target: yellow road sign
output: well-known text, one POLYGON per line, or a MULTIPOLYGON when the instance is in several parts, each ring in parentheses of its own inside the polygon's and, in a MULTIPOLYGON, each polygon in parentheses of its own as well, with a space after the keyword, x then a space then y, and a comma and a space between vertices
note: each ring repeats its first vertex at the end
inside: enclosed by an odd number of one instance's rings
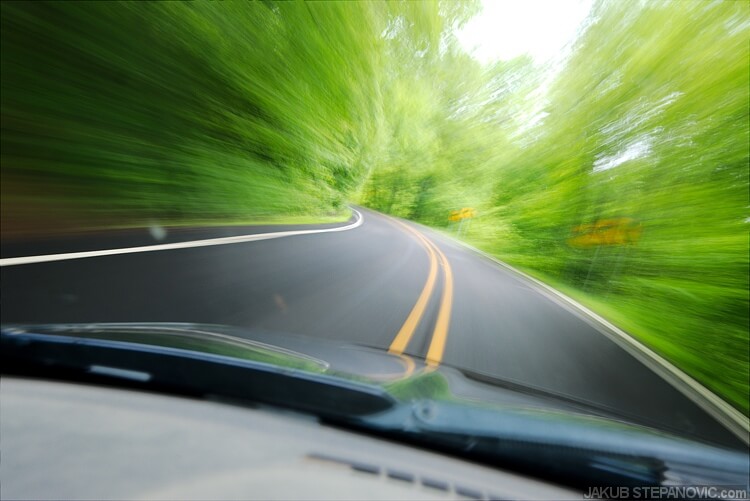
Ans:
POLYGON ((634 243, 638 241, 642 232, 642 225, 637 221, 630 218, 615 218, 599 220, 593 223, 579 225, 573 228, 574 236, 567 241, 571 246, 578 247, 587 247, 603 245, 621 245, 634 243))
POLYGON ((455 210, 451 211, 449 217, 449 221, 453 222, 457 222, 466 219, 471 218, 475 216, 476 212, 474 208, 463 208, 459 210, 455 210))

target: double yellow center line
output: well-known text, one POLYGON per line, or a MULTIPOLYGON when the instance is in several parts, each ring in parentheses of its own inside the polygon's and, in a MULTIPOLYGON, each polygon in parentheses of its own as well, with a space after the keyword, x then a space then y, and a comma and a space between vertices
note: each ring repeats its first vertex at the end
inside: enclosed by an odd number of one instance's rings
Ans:
POLYGON ((451 313, 453 292, 453 277, 451 267, 446 257, 438 247, 413 228, 395 219, 390 219, 416 237, 425 249, 430 260, 430 267, 427 280, 418 299, 389 348, 390 353, 401 355, 405 350, 426 310, 427 305, 435 287, 438 271, 438 263, 442 268, 444 277, 443 284, 443 291, 435 327, 433 331, 430 345, 426 357, 427 365, 435 367, 441 363, 444 352, 448 334, 451 313))

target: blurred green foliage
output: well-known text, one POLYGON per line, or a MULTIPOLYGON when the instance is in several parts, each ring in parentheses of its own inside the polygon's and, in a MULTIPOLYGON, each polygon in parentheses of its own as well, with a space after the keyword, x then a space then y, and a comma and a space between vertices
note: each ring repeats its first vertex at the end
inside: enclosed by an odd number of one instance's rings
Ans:
POLYGON ((421 74, 406 71, 388 91, 386 122, 392 135, 391 160, 372 173, 361 197, 364 203, 384 211, 456 232, 458 225, 449 223, 449 212, 466 207, 477 208, 477 217, 461 223, 461 236, 477 246, 559 286, 617 322, 748 414, 749 255, 749 72, 750 5, 746 2, 714 2, 692 1, 628 2, 596 1, 582 31, 559 66, 548 69, 524 58, 483 66, 450 50, 421 74), (629 217, 640 225, 641 237, 630 244, 575 246, 568 242, 579 225, 629 217))
POLYGON ((60 224, 103 225, 156 217, 174 220, 237 218, 285 214, 324 214, 338 211, 350 191, 358 186, 372 161, 373 136, 377 135, 381 105, 377 77, 382 71, 382 34, 392 14, 386 4, 321 3, 209 2, 2 2, 1 8, 2 114, 2 220, 4 232, 30 227, 37 230, 60 224))
POLYGON ((461 236, 475 245, 552 282, 606 314, 742 410, 748 412, 749 251, 748 118, 750 4, 685 0, 645 2, 598 0, 566 58, 548 67, 524 57, 482 65, 463 51, 453 32, 479 10, 477 2, 126 2, 1 2, 0 7, 2 234, 32 229, 132 224, 155 218, 175 222, 334 214, 349 200, 451 231, 450 211, 472 206, 477 216, 461 223, 461 236), (641 238, 627 245, 572 246, 569 241, 578 226, 627 217, 640 223, 641 238))

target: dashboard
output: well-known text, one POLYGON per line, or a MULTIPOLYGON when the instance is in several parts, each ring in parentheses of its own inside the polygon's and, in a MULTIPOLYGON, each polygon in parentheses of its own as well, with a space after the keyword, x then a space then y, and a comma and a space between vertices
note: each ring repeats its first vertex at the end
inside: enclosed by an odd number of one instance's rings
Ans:
POLYGON ((511 472, 499 470, 398 443, 327 426, 306 415, 265 408, 251 408, 219 402, 99 386, 9 377, 0 378, 0 435, 2 439, 2 461, 0 465, 0 499, 229 499, 330 500, 389 499, 581 499, 581 493, 511 472))

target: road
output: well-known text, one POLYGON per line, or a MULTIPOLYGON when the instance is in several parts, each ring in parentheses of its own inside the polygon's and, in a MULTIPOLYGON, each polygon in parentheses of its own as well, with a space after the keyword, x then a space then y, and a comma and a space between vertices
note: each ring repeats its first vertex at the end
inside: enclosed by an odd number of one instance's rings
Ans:
MULTIPOLYGON (((15 257, 143 246, 279 231, 277 227, 259 227, 174 230, 159 241, 142 229, 99 235, 41 241, 3 242, 1 276, 2 298, 0 320, 5 323, 100 322, 183 322, 216 323, 304 335, 370 346, 427 359, 433 365, 445 364, 533 386, 608 407, 621 414, 638 416, 645 422, 668 427, 723 444, 742 447, 735 437, 686 396, 604 334, 596 324, 533 283, 448 238, 423 227, 361 209, 363 220, 344 231, 331 231, 228 244, 166 249, 152 252, 128 251, 113 255, 11 265, 9 259, 15 257)), ((341 225, 318 225, 314 229, 331 229, 341 225)))

